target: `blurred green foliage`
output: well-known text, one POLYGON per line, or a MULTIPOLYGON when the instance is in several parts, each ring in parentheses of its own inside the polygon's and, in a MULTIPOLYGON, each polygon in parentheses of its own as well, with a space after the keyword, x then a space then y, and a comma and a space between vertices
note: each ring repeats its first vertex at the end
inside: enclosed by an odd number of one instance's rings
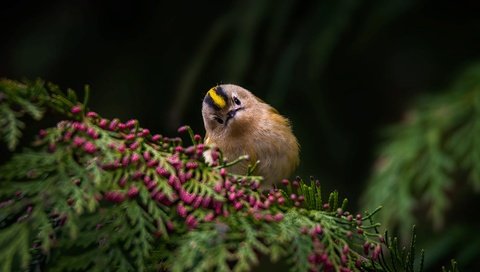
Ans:
POLYGON ((409 230, 408 225, 421 223, 425 231, 436 230, 447 230, 444 234, 431 241, 436 257, 442 259, 452 252, 465 264, 478 262, 478 252, 480 252, 480 235, 475 227, 480 223, 466 210, 478 206, 478 197, 480 190, 480 68, 478 64, 469 68, 457 78, 455 82, 441 94, 423 96, 406 115, 403 122, 386 130, 386 141, 380 152, 372 178, 364 193, 364 203, 368 210, 382 203, 387 211, 379 216, 389 228, 396 227, 405 235, 409 230), (457 208, 451 213, 452 206, 457 208))
MULTIPOLYGON (((345 193, 354 206, 365 188, 380 140, 378 133, 384 127, 403 119, 406 109, 425 92, 436 106, 438 98, 451 99, 447 94, 436 98, 436 90, 444 90, 463 68, 479 59, 480 18, 477 14, 479 4, 475 1, 420 1, 380 0, 298 1, 249 0, 214 2, 168 1, 133 2, 63 1, 17 1, 6 4, 0 11, 0 21, 4 30, 0 47, 0 76, 17 79, 40 77, 67 87, 81 90, 85 81, 94 87, 91 106, 107 117, 138 118, 147 127, 170 134, 181 124, 188 123, 197 131, 202 131, 200 109, 202 96, 212 85, 229 82, 244 86, 274 106, 291 120, 302 147, 300 176, 316 175, 327 190, 337 189, 345 193)), ((453 203, 449 195, 436 208, 436 222, 447 222, 424 242, 432 245, 439 253, 426 256, 426 263, 455 255, 455 248, 466 242, 468 230, 478 229, 478 222, 467 213, 471 198, 459 194, 453 203)), ((418 220, 405 209, 401 209, 402 220, 411 217, 402 226, 409 228, 409 223, 418 220)), ((443 160, 437 164, 443 172, 449 172, 458 161, 446 164, 443 160)), ((424 123, 418 123, 418 131, 424 131, 424 123)), ((424 193, 426 187, 415 189, 424 193)), ((430 221, 424 231, 430 231, 430 221)), ((432 183, 428 177, 423 184, 432 183)), ((430 195, 443 195, 432 191, 430 195)), ((7 154, 3 148, 0 154, 7 154)))

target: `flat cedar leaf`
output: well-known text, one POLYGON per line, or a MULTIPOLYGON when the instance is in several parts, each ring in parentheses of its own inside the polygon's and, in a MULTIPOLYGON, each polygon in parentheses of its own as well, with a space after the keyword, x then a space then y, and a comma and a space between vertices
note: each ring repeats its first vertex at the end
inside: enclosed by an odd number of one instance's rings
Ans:
POLYGON ((228 250, 225 246, 226 245, 218 244, 208 249, 203 259, 202 257, 196 266, 193 267, 193 271, 201 272, 208 271, 212 271, 212 270, 224 272, 229 272, 230 270, 228 263, 229 258, 230 254, 228 250))
POLYGON ((290 262, 292 266, 290 270, 296 272, 308 271, 310 265, 306 261, 311 251, 312 245, 312 241, 307 236, 303 235, 299 235, 293 239, 292 244, 290 248, 290 253, 291 257, 290 262))
POLYGON ((118 247, 114 247, 109 253, 110 256, 111 254, 111 262, 109 265, 111 271, 127 272, 128 271, 135 271, 135 269, 132 265, 128 260, 128 256, 126 256, 118 247))
POLYGON ((282 256, 285 256, 286 252, 286 251, 281 245, 281 244, 274 243, 268 247, 270 247, 270 257, 271 261, 275 263, 275 262, 279 261, 282 256))
POLYGON ((31 102, 26 99, 19 97, 15 97, 14 102, 21 106, 22 109, 24 110, 35 119, 38 120, 39 120, 43 117, 44 111, 43 109, 31 102))
POLYGON ((234 254, 236 256, 237 262, 235 265, 234 271, 247 271, 251 269, 251 266, 258 264, 258 257, 253 248, 245 243, 246 242, 243 242, 238 245, 238 249, 237 250, 234 254))
POLYGON ((60 272, 65 271, 87 271, 91 270, 94 265, 96 260, 99 256, 97 250, 91 250, 87 251, 84 251, 79 254, 72 255, 72 256, 64 255, 58 258, 57 262, 51 264, 48 270, 51 271, 56 271, 60 272))
POLYGON ((25 126, 23 122, 18 119, 16 113, 11 109, 5 103, 0 105, 0 118, 2 121, 0 129, 0 137, 7 143, 7 147, 11 150, 14 150, 18 143, 19 139, 22 135, 21 130, 25 126))
POLYGON ((67 98, 71 101, 75 103, 78 101, 77 97, 76 92, 71 89, 67 89, 67 98))
POLYGON ((41 182, 45 185, 54 177, 50 175, 56 166, 56 157, 47 155, 50 153, 42 152, 36 152, 26 151, 20 154, 16 154, 4 165, 0 166, 0 180, 5 181, 9 181, 11 185, 10 186, 6 186, 0 190, 0 195, 7 195, 12 193, 12 190, 20 190, 27 194, 36 194, 44 189, 41 182), (23 180, 23 182, 14 182, 18 180, 23 180), (25 177, 30 177, 26 181, 25 177))
POLYGON ((12 268, 14 258, 17 257, 20 259, 20 267, 24 268, 28 267, 31 258, 29 248, 30 232, 27 223, 22 223, 16 224, 5 229, 0 230, 0 248, 2 249, 0 252, 0 263, 3 263, 3 271, 12 271, 11 266, 12 268))
POLYGON ((51 224, 48 220, 48 218, 44 211, 39 209, 35 209, 32 215, 32 218, 36 220, 38 225, 38 230, 37 237, 40 241, 41 243, 41 247, 44 253, 49 254, 50 250, 52 246, 51 235, 53 235, 54 231, 51 224))

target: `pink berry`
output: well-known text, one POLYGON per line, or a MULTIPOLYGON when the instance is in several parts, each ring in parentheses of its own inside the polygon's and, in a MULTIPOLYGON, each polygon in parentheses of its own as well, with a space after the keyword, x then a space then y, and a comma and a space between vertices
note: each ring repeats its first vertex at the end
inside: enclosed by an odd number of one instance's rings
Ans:
POLYGON ((96 151, 97 147, 96 149, 96 146, 91 142, 88 141, 84 143, 83 148, 85 152, 92 154, 96 151))
POLYGON ((177 133, 184 133, 188 131, 189 127, 185 125, 186 126, 183 126, 179 127, 177 131, 179 132, 177 133))
POLYGON ((44 138, 47 134, 47 131, 43 129, 42 128, 39 132, 39 136, 40 138, 44 138))
POLYGON ((283 220, 284 216, 282 213, 278 213, 274 215, 274 221, 278 222, 282 220, 283 220))
POLYGON ((137 196, 139 192, 139 189, 137 187, 133 186, 128 190, 127 194, 129 198, 133 198, 137 196))
POLYGON ((87 113, 87 117, 92 118, 98 117, 98 114, 96 112, 90 111, 87 113))
POLYGON ((214 213, 211 212, 209 213, 206 215, 205 214, 204 221, 207 222, 211 222, 214 218, 215 217, 214 213))
POLYGON ((177 210, 178 215, 182 217, 186 217, 187 215, 187 211, 185 207, 180 203, 179 205, 178 203, 177 210))
POLYGON ((162 167, 158 167, 155 169, 157 174, 163 177, 169 177, 170 175, 170 173, 164 168, 162 167))
POLYGON ((125 126, 128 128, 134 128, 136 126, 137 122, 137 120, 133 119, 126 122, 128 123, 125 123, 125 126))
POLYGON ((71 113, 75 114, 79 114, 82 110, 82 109, 80 105, 76 105, 71 108, 71 113))
POLYGON ((138 148, 140 144, 138 143, 140 142, 135 142, 133 143, 128 147, 132 150, 134 150, 138 148))
POLYGON ((77 136, 75 136, 73 140, 73 144, 78 147, 79 146, 80 146, 84 144, 86 140, 84 138, 77 136))
POLYGON ((135 153, 133 153, 131 157, 131 162, 134 163, 138 162, 140 159, 141 158, 139 154, 135 153))
POLYGON ((186 163, 186 168, 189 169, 194 169, 198 168, 198 163, 191 161, 186 163))
POLYGON ((234 203, 234 207, 236 210, 240 210, 242 208, 243 204, 240 202, 236 202, 234 203))
POLYGON ((106 127, 108 124, 108 120, 106 119, 101 119, 98 124, 100 126, 98 127, 105 128, 106 128, 106 127))

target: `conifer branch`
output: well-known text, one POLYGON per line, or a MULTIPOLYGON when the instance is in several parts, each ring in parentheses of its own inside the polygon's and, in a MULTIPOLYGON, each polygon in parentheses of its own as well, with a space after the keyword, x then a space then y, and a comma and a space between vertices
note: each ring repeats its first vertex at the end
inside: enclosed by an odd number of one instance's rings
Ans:
POLYGON ((454 197, 459 194, 459 189, 465 184, 473 189, 469 192, 478 195, 480 184, 480 90, 480 66, 476 65, 465 70, 444 93, 422 97, 406 115, 402 123, 392 127, 386 131, 386 141, 381 149, 372 177, 363 198, 365 206, 370 209, 382 204, 389 212, 380 214, 379 219, 389 228, 399 228, 403 237, 408 236, 409 228, 416 219, 413 212, 421 210, 418 214, 426 214, 427 218, 437 230, 445 225, 445 217, 454 197))
MULTIPOLYGON (((35 141, 32 149, 16 153, 0 170, 0 261, 4 271, 48 269, 54 271, 94 270, 103 271, 156 271, 160 270, 183 271, 248 271, 258 264, 260 255, 268 256, 273 262, 286 258, 292 271, 395 271, 402 268, 406 271, 412 271, 415 247, 399 253, 396 240, 386 242, 372 218, 373 213, 364 216, 346 211, 347 200, 339 204, 339 195, 336 191, 324 198, 318 181, 305 182, 299 177, 291 181, 283 179, 281 187, 265 191, 260 190, 261 177, 228 174, 221 152, 203 144, 201 137, 187 128, 179 129, 180 134, 188 132, 191 143, 184 144, 183 135, 171 138, 155 134, 140 126, 137 120, 122 122, 118 119, 107 120, 79 103, 73 90, 64 94, 55 87, 50 86, 48 91, 39 83, 28 85, 3 81, 0 91, 17 90, 8 94, 8 101, 14 101, 17 96, 43 105, 42 110, 27 109, 34 117, 49 108, 65 113, 65 119, 54 127, 42 130, 35 141), (384 258, 383 251, 391 253, 397 268, 392 270, 384 258), (205 162, 203 153, 210 150, 213 162, 205 162), (41 95, 34 98, 33 92, 41 95)), ((20 102, 23 106, 30 107, 32 103, 20 102)))

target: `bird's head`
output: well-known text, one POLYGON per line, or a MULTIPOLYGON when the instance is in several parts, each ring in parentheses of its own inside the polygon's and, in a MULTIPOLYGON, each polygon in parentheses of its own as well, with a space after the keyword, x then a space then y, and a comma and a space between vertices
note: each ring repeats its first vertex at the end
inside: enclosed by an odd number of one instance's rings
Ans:
POLYGON ((224 84, 211 88, 207 93, 203 101, 202 112, 205 128, 210 135, 222 136, 245 133, 255 121, 255 116, 256 110, 262 103, 251 93, 247 90, 239 86, 230 84, 224 84))

